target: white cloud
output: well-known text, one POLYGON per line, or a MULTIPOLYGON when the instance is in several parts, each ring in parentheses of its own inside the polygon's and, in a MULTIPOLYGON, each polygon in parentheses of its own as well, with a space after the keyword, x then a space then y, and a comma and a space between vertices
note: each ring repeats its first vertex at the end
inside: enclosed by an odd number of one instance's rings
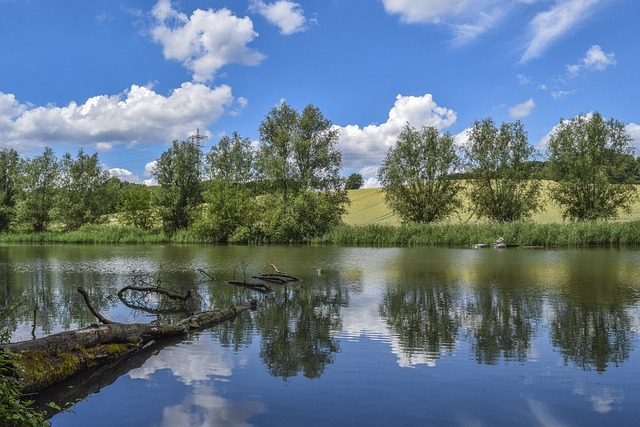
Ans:
POLYGON ((400 15, 401 21, 409 23, 422 23, 426 22, 433 23, 439 23, 446 17, 458 15, 465 11, 469 4, 469 0, 425 0, 421 1, 409 0, 383 0, 384 7, 387 13, 400 15))
POLYGON ((551 96, 556 100, 561 99, 570 95, 571 95, 577 91, 573 90, 569 91, 563 90, 556 90, 551 92, 551 96))
POLYGON ((536 105, 533 99, 529 98, 526 102, 521 103, 514 106, 509 109, 509 113, 513 118, 517 119, 522 118, 528 116, 536 105))
POLYGON ((525 62, 538 57, 543 54, 546 49, 557 40, 576 27, 587 17, 599 0, 568 0, 564 1, 558 0, 552 8, 546 11, 537 14, 530 23, 530 39, 520 62, 525 62))
POLYGON ((281 34, 286 35, 290 35, 295 33, 304 31, 306 28, 306 21, 303 10, 298 3, 285 0, 279 0, 274 3, 268 4, 260 0, 253 0, 250 5, 250 11, 258 13, 267 19, 271 23, 279 27, 281 34))
POLYGON ((394 145, 401 130, 407 123, 416 128, 430 125, 442 129, 452 125, 456 120, 457 116, 454 111, 437 105, 430 93, 423 96, 406 96, 398 95, 385 123, 378 125, 370 125, 363 127, 356 125, 350 125, 343 127, 337 127, 340 134, 339 146, 343 156, 343 164, 346 169, 357 169, 368 166, 380 164, 390 147, 394 145))
POLYGON ((626 127, 626 131, 628 132, 632 139, 631 143, 635 150, 637 156, 640 152, 640 125, 639 125, 635 123, 629 123, 626 127))
POLYGON ((194 83, 183 83, 180 88, 174 89, 169 96, 160 95, 149 88, 136 85, 118 95, 101 95, 90 98, 82 104, 72 102, 62 107, 51 105, 35 107, 17 102, 13 95, 0 92, 0 144, 24 147, 39 147, 59 143, 83 145, 94 145, 101 150, 110 149, 116 143, 135 143, 141 141, 168 143, 174 139, 184 138, 197 128, 204 128, 215 121, 228 109, 233 107, 234 101, 230 87, 225 85, 214 88, 194 83))
POLYGON ((115 177, 123 181, 134 183, 139 183, 140 181, 138 177, 134 174, 128 170, 120 168, 109 168, 108 171, 111 177, 115 177))
POLYGON ((179 61, 187 68, 193 72, 193 79, 198 82, 203 82, 212 80, 219 69, 227 64, 233 63, 247 65, 256 65, 264 59, 263 54, 246 46, 259 35, 254 31, 252 22, 249 17, 239 18, 233 15, 231 11, 225 8, 218 10, 195 10, 190 17, 173 9, 172 5, 170 0, 159 0, 152 10, 153 15, 157 21, 151 32, 153 40, 161 44, 165 58, 179 61))
POLYGON ((454 34, 454 44, 468 43, 495 26, 505 14, 508 9, 503 2, 494 0, 424 0, 420 1, 410 0, 383 0, 383 4, 387 13, 400 16, 400 20, 405 23, 419 23, 442 24, 448 25, 454 34))
POLYGON ((579 75, 582 70, 595 71, 603 71, 609 66, 616 65, 615 54, 614 52, 605 53, 599 45, 593 45, 586 53, 585 55, 578 64, 568 65, 567 70, 571 77, 575 77, 579 75))

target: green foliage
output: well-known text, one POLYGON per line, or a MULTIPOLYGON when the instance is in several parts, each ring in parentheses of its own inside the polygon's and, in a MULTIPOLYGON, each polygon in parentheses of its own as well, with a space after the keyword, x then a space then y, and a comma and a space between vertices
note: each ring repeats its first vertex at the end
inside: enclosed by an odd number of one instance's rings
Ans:
MULTIPOLYGON (((23 400, 20 389, 21 385, 20 375, 21 367, 10 352, 0 349, 0 425, 8 427, 19 427, 30 426, 34 427, 47 426, 50 424, 45 420, 43 413, 32 408, 33 401, 27 400, 23 400)), ((0 334, 0 343, 8 342, 9 336, 9 332, 5 331, 0 334)))
POLYGON ((131 185, 122 189, 120 193, 120 203, 119 210, 121 219, 124 224, 134 226, 146 230, 150 229, 155 225, 156 221, 155 209, 152 203, 152 189, 144 185, 131 185))
POLYGON ((345 184, 345 189, 348 190, 353 190, 360 189, 364 184, 364 180, 361 174, 357 173, 353 173, 346 179, 345 184))
POLYGON ((379 170, 379 178, 385 193, 385 199, 390 207, 404 222, 423 223, 435 222, 443 219, 455 212, 460 203, 458 195, 461 186, 459 181, 450 179, 449 174, 459 167, 460 161, 455 149, 453 136, 448 133, 440 134, 436 127, 431 126, 416 130, 407 124, 400 134, 395 147, 390 148, 379 170))
POLYGON ((523 246, 546 247, 607 247, 640 246, 640 221, 618 222, 585 221, 566 224, 555 223, 547 224, 524 222, 473 224, 414 224, 399 226, 368 225, 364 226, 350 226, 342 225, 333 228, 321 238, 312 240, 317 243, 351 245, 402 246, 437 245, 458 246, 467 246, 478 243, 490 243, 495 241, 497 235, 503 236, 506 242, 523 246))
POLYGON ((163 153, 157 163, 153 173, 160 187, 157 191, 155 201, 158 206, 160 216, 162 220, 165 233, 172 234, 179 230, 188 228, 193 219, 193 214, 203 200, 202 193, 202 177, 203 173, 202 152, 199 144, 191 141, 179 141, 175 140, 170 148, 163 153))
POLYGON ((627 211, 637 196, 635 187, 625 183, 624 177, 630 166, 629 157, 632 151, 631 138, 622 123, 613 119, 607 121, 597 112, 590 117, 586 115, 577 116, 570 120, 562 120, 550 138, 548 145, 549 161, 554 178, 557 182, 552 191, 552 197, 563 209, 563 217, 572 220, 586 221, 600 219, 613 219, 618 217, 620 209, 627 211))
POLYGON ((47 147, 42 154, 24 162, 22 181, 22 196, 18 203, 17 210, 17 221, 29 229, 35 232, 45 231, 52 222, 60 171, 60 163, 52 149, 47 147))
POLYGON ((341 215, 346 211, 348 197, 339 173, 341 165, 341 153, 335 148, 339 136, 330 121, 324 117, 318 108, 311 105, 307 106, 301 114, 284 103, 271 110, 260 126, 261 144, 257 160, 260 180, 267 184, 268 194, 261 196, 259 202, 262 206, 263 215, 259 221, 260 226, 254 233, 259 241, 280 242, 302 241, 323 232, 330 227, 339 223, 341 215))
POLYGON ((540 210, 540 181, 529 179, 531 162, 536 152, 527 142, 527 136, 521 122, 503 123, 498 130, 491 118, 475 122, 469 133, 469 142, 463 149, 467 169, 472 173, 473 178, 469 180, 469 197, 478 217, 501 222, 517 221, 530 218, 534 212, 540 210))
POLYGON ((255 155, 251 147, 251 142, 249 138, 243 138, 235 131, 232 137, 226 135, 222 137, 216 145, 212 147, 206 157, 209 174, 212 180, 228 183, 241 184, 246 184, 255 180, 256 173, 255 168, 255 155))
POLYGON ((61 163, 61 185, 56 205, 57 217, 64 225, 67 230, 75 230, 83 225, 98 222, 101 216, 107 212, 107 206, 106 201, 108 197, 106 184, 109 178, 108 173, 101 168, 97 152, 90 156, 80 149, 75 160, 67 152, 63 157, 61 163))
POLYGON ((0 231, 7 230, 13 222, 16 215, 16 204, 18 192, 20 165, 20 159, 18 153, 13 149, 4 149, 0 151, 0 231))
POLYGON ((244 240, 239 236, 248 237, 251 233, 247 231, 253 228, 259 217, 260 211, 255 200, 254 192, 246 185, 229 183, 221 180, 213 180, 205 194, 205 204, 202 215, 197 218, 191 228, 199 235, 203 237, 208 241, 219 243, 225 243, 239 239, 244 240))

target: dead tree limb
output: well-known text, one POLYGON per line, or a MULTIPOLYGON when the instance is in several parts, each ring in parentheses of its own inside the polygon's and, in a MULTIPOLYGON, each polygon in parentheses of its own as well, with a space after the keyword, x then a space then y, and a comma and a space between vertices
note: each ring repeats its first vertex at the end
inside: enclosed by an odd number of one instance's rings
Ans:
POLYGON ((230 319, 247 310, 255 310, 257 303, 254 299, 249 305, 231 306, 225 309, 201 312, 186 318, 175 324, 165 325, 156 322, 127 324, 114 322, 106 318, 94 308, 85 290, 79 288, 77 292, 81 293, 88 307, 97 319, 104 323, 76 330, 62 332, 37 339, 1 345, 0 350, 4 349, 13 352, 16 360, 24 367, 21 377, 24 381, 23 392, 32 392, 41 390, 86 369, 129 355, 137 351, 147 342, 168 337, 183 336, 195 330, 206 328, 230 319))

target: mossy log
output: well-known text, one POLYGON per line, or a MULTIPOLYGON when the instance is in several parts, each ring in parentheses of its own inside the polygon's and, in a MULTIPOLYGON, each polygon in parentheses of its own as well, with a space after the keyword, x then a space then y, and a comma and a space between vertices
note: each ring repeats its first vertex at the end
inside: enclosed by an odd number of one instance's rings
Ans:
POLYGON ((156 322, 127 324, 110 321, 100 314, 91 304, 85 291, 78 289, 83 296, 90 310, 103 323, 72 331, 66 331, 33 340, 4 344, 0 348, 13 352, 17 360, 24 369, 21 375, 24 381, 23 393, 33 392, 41 390, 89 368, 121 358, 139 350, 143 345, 152 340, 184 335, 196 330, 206 328, 233 318, 245 311, 255 309, 257 303, 253 299, 249 305, 233 306, 223 309, 197 313, 174 324, 164 325, 156 322))

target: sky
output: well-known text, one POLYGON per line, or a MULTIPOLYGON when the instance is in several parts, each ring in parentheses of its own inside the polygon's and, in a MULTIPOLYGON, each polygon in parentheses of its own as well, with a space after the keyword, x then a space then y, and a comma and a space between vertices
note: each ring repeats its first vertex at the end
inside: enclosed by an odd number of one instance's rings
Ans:
POLYGON ((151 183, 153 164, 175 139, 183 140, 199 131, 210 138, 202 142, 205 153, 224 136, 234 132, 258 142, 260 123, 271 109, 285 102, 299 111, 311 103, 338 129, 344 176, 357 172, 363 175, 367 187, 378 187, 377 170, 403 126, 434 126, 464 142, 467 129, 477 120, 492 118, 496 123, 522 121, 531 144, 543 153, 547 138, 561 120, 596 111, 624 123, 640 156, 640 25, 639 0, 226 0, 0 0, 0 149, 14 148, 24 157, 34 157, 50 146, 58 155, 97 152, 104 168, 125 181, 151 183))

